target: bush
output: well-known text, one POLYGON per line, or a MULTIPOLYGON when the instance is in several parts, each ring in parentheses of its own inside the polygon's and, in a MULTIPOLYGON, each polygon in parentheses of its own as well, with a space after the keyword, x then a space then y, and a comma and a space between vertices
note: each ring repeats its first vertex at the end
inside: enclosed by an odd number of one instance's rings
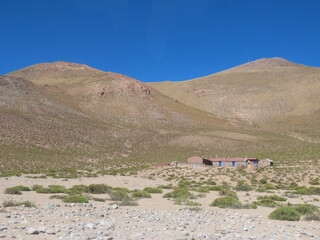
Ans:
POLYGON ((90 186, 89 184, 88 190, 90 193, 97 194, 104 194, 110 192, 110 190, 113 188, 104 184, 91 184, 90 186))
POLYGON ((165 189, 171 189, 174 187, 170 184, 168 185, 162 185, 158 186, 158 188, 165 189))
POLYGON ((197 202, 193 201, 188 200, 190 199, 182 198, 182 199, 180 198, 178 199, 176 199, 174 203, 174 204, 179 205, 194 206, 201 206, 201 204, 197 202))
POLYGON ((220 197, 214 200, 210 205, 211 206, 216 206, 220 208, 225 208, 232 207, 232 206, 237 204, 241 204, 241 202, 236 199, 235 199, 231 197, 228 196, 224 197, 220 197))
POLYGON ((67 195, 53 195, 48 198, 50 199, 63 199, 67 197, 67 195))
POLYGON ((280 207, 269 214, 268 218, 273 220, 277 220, 294 221, 298 221, 300 220, 300 216, 299 212, 294 209, 291 207, 280 207))
POLYGON ((274 201, 272 199, 266 198, 264 199, 263 199, 259 201, 256 201, 253 203, 259 206, 271 207, 275 207, 279 205, 274 201))
POLYGON ((195 191, 202 193, 208 193, 209 191, 210 190, 206 187, 200 187, 195 191))
POLYGON ((31 191, 31 189, 29 187, 21 185, 17 186, 16 186, 8 188, 5 189, 5 193, 7 194, 20 195, 22 194, 21 191, 31 191))
POLYGON ((191 196, 191 194, 187 189, 179 188, 171 192, 166 193, 163 197, 166 198, 174 198, 172 199, 181 198, 187 198, 191 196))
POLYGON ((93 197, 95 198, 92 198, 93 201, 104 202, 105 202, 105 199, 101 198, 93 197))
POLYGON ((18 206, 31 207, 35 207, 36 205, 32 202, 29 201, 17 202, 11 200, 9 201, 4 201, 3 203, 3 207, 11 207, 18 206))
POLYGON ((50 185, 46 188, 40 188, 35 191, 38 193, 42 193, 46 194, 55 193, 68 193, 68 191, 64 186, 58 185, 50 185))
POLYGON ((19 189, 15 187, 10 187, 12 188, 6 188, 5 190, 5 194, 19 195, 23 194, 22 193, 19 189))
POLYGON ((271 195, 269 196, 261 196, 257 197, 258 200, 262 200, 269 199, 273 201, 286 201, 287 199, 283 197, 275 195, 271 195))
POLYGON ((236 187, 235 188, 236 190, 241 191, 250 191, 252 189, 251 186, 243 181, 239 181, 236 187))
POLYGON ((309 204, 301 204, 294 207, 294 209, 302 215, 311 214, 318 211, 318 208, 316 206, 309 204))
POLYGON ((85 185, 76 185, 72 186, 70 189, 69 187, 69 192, 72 193, 80 194, 84 193, 88 193, 89 191, 89 187, 85 185))
POLYGON ((221 186, 209 186, 208 189, 210 191, 222 191, 224 188, 221 186))
POLYGON ((126 191, 123 189, 117 189, 119 190, 114 190, 110 192, 109 191, 110 199, 110 200, 115 201, 121 206, 134 206, 138 204, 129 196, 128 191, 126 191))
POLYGON ((144 191, 148 193, 155 194, 159 194, 163 193, 163 190, 160 188, 154 188, 148 187, 143 190, 144 191))
POLYGON ((127 198, 130 198, 128 194, 128 192, 120 190, 117 190, 109 192, 110 200, 115 201, 121 201, 127 198))
POLYGON ((62 201, 65 203, 87 203, 89 202, 87 198, 87 197, 80 195, 71 195, 67 197, 65 197, 62 201))
POLYGON ((228 189, 223 189, 218 193, 222 196, 226 196, 234 199, 238 199, 238 197, 236 193, 236 192, 233 191, 228 189))
POLYGON ((137 191, 132 193, 132 197, 137 198, 151 198, 151 194, 144 191, 137 191))
POLYGON ((45 188, 43 186, 39 185, 33 185, 31 189, 33 190, 31 191, 37 191, 39 189, 45 188))

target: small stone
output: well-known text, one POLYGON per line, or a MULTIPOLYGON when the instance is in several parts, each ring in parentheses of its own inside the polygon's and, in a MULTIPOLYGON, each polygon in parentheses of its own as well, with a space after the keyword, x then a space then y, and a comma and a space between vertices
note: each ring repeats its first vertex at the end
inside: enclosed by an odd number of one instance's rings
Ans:
POLYGON ((114 209, 118 209, 119 207, 119 205, 115 204, 113 204, 112 207, 114 209))
POLYGON ((46 231, 46 227, 44 226, 39 226, 38 229, 39 233, 45 233, 46 231))
POLYGON ((29 228, 27 232, 28 234, 35 235, 39 234, 39 231, 37 229, 33 228, 29 228))
POLYGON ((49 228, 46 230, 46 233, 51 235, 55 235, 57 233, 53 230, 55 229, 49 228))
POLYGON ((95 229, 96 228, 94 224, 92 223, 88 223, 87 225, 86 223, 86 228, 95 229))

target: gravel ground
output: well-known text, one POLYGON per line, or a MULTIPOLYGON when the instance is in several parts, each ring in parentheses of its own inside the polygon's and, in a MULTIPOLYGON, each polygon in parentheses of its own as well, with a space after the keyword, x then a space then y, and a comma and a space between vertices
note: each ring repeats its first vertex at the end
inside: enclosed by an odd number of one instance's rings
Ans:
POLYGON ((39 208, 11 207, 12 208, 1 209, 0 218, 0 238, 9 239, 119 239, 129 240, 130 239, 202 239, 275 239, 320 239, 320 226, 319 222, 293 222, 269 221, 257 213, 247 213, 224 209, 200 210, 183 209, 175 210, 138 209, 134 207, 120 207, 117 205, 90 204, 49 204, 39 208))

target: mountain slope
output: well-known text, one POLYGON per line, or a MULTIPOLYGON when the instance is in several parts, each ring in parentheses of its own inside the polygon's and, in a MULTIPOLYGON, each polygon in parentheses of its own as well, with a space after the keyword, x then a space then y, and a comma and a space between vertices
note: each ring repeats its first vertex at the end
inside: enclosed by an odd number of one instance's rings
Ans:
POLYGON ((200 111, 183 105, 172 100, 146 84, 126 76, 110 72, 105 72, 80 64, 61 62, 55 62, 53 63, 37 64, 8 74, 8 76, 21 77, 34 83, 39 85, 50 86, 54 86, 62 93, 68 96, 72 97, 74 103, 78 105, 83 111, 100 119, 117 123, 132 124, 139 126, 168 125, 191 126, 197 124, 224 125, 223 121, 200 111))
POLYGON ((0 117, 0 158, 2 165, 7 169, 13 168, 36 169, 71 167, 81 167, 115 165, 123 163, 166 162, 177 160, 182 160, 193 155, 219 155, 227 152, 237 155, 250 149, 254 151, 268 148, 271 143, 268 137, 260 137, 258 132, 246 132, 209 113, 194 108, 173 100, 151 87, 134 79, 119 74, 103 72, 84 65, 61 62, 36 65, 19 70, 3 76, 0 86, 1 98, 0 117))
POLYGON ((307 128, 310 134, 314 130, 320 133, 320 128, 316 126, 316 121, 319 120, 320 98, 320 68, 309 67, 293 63, 280 58, 273 58, 271 59, 262 59, 211 75, 187 81, 179 82, 171 82, 151 83, 152 86, 163 93, 188 105, 209 112, 226 119, 237 119, 252 125, 257 125, 270 130, 281 131, 302 131, 307 128), (292 118, 297 119, 289 124, 286 123, 292 118), (307 124, 306 128, 303 125, 307 124))

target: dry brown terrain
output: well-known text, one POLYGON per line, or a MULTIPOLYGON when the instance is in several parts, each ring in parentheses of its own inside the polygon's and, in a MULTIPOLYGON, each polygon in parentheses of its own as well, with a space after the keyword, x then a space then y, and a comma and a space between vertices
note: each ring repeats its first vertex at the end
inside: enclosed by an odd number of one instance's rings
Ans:
POLYGON ((319 142, 319 137, 320 129, 318 125, 320 108, 319 109, 320 95, 320 69, 315 67, 310 67, 293 63, 281 58, 272 58, 270 59, 262 59, 235 67, 231 69, 207 76, 191 80, 180 82, 167 82, 151 83, 152 86, 168 96, 186 104, 208 112, 212 113, 225 119, 244 122, 254 127, 258 127, 272 131, 285 133, 295 137, 309 141, 319 142))
POLYGON ((109 72, 104 72, 85 65, 65 62, 54 62, 34 65, 8 74, 0 79, 1 104, 0 109, 0 151, 1 171, 11 171, 40 172, 57 169, 67 171, 79 169, 99 169, 124 164, 147 164, 157 162, 183 161, 194 154, 208 157, 221 156, 252 156, 289 159, 293 151, 300 151, 296 160, 301 160, 301 156, 307 156, 300 149, 308 149, 308 160, 318 154, 315 142, 305 138, 301 139, 295 135, 287 136, 246 126, 245 122, 232 119, 224 120, 224 116, 220 116, 186 105, 163 94, 149 85, 123 75, 109 72))

